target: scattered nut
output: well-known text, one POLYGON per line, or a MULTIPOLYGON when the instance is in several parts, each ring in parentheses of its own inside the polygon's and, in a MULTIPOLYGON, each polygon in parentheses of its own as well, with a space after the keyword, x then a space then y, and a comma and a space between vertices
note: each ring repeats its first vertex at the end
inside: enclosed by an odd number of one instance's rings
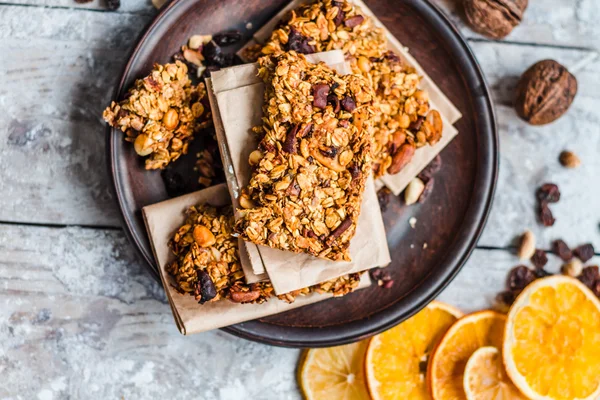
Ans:
POLYGON ((521 21, 529 0, 465 0, 464 4, 466 17, 473 30, 491 38, 500 39, 508 35, 521 21))
POLYGON ((164 126, 168 130, 175 130, 177 127, 179 123, 179 116, 177 110, 173 108, 170 108, 165 114, 162 121, 164 126))
POLYGON ((405 190, 404 193, 405 204, 410 205, 415 204, 419 199, 425 188, 425 184, 421 179, 417 178, 413 178, 405 190))
POLYGON ((569 262, 563 265, 561 269, 561 272, 565 275, 567 275, 573 277, 578 277, 581 273, 583 269, 583 264, 579 259, 575 258, 569 262))
POLYGON ((137 154, 141 156, 147 156, 153 152, 152 146, 150 145, 154 142, 145 134, 139 134, 136 138, 134 142, 134 148, 137 154))
POLYGON ((393 175, 401 171, 412 159, 415 152, 415 148, 411 144, 405 143, 399 148, 393 156, 391 164, 386 172, 393 175))
POLYGON ((567 168, 576 168, 580 166, 581 165, 581 161, 578 156, 574 153, 570 151, 562 151, 559 157, 559 160, 562 165, 567 168))
POLYGON ((232 289, 231 294, 231 298, 232 302, 239 303, 246 303, 251 302, 255 300, 260 296, 260 292, 258 290, 248 291, 233 291, 232 289))
POLYGON ((195 65, 193 66, 199 67, 203 65, 203 61, 204 59, 201 53, 197 50, 193 50, 189 48, 184 48, 183 51, 183 56, 188 63, 195 65))
POLYGON ((518 255, 519 259, 524 260, 532 258, 535 253, 535 236, 531 231, 527 230, 523 235, 521 239, 518 251, 518 255))
POLYGON ((574 99, 577 92, 577 80, 564 66, 553 60, 544 60, 533 65, 523 74, 517 86, 516 93, 515 107, 518 114, 521 118, 533 125, 543 125, 554 121, 560 117, 567 111, 574 99))
POLYGON ((212 35, 192 35, 188 41, 188 47, 193 50, 197 50, 205 44, 211 41, 212 39, 212 35))
POLYGON ((202 225, 197 225, 193 231, 193 238, 197 245, 204 248, 210 247, 216 243, 216 239, 213 233, 206 227, 202 225))

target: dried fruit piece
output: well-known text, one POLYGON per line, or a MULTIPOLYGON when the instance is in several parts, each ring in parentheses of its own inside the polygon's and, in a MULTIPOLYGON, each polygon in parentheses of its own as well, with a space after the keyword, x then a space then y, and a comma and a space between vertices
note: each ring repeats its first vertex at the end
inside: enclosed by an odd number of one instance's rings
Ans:
POLYGON ((365 19, 362 15, 356 15, 345 20, 344 23, 346 27, 353 28, 361 24, 365 19))
POLYGON ((559 189, 557 185, 552 183, 546 183, 541 186, 537 191, 536 195, 538 200, 543 203, 557 203, 560 199, 560 193, 559 189))
POLYGON ((522 20, 523 16, 528 4, 528 0, 465 0, 464 4, 465 14, 472 29, 488 37, 496 39, 501 39, 508 35, 522 20))
POLYGON ((558 239, 553 242, 553 250, 562 260, 566 262, 570 261, 573 257, 573 253, 567 244, 562 240, 558 239))
POLYGON ((531 259, 532 264, 537 268, 535 269, 541 269, 547 264, 548 260, 547 256, 545 251, 540 249, 536 249, 531 259))
POLYGON ((382 187, 377 193, 378 200, 381 211, 384 212, 388 209, 387 208, 390 198, 391 194, 391 191, 386 187, 382 187))
POLYGON ((330 90, 329 85, 325 84, 318 84, 313 86, 313 106, 324 109, 327 104, 327 100, 330 90))
POLYGON ((518 251, 518 255, 519 259, 523 260, 530 259, 534 255, 535 251, 535 235, 530 231, 528 230, 522 235, 518 251))
POLYGON ((588 261, 594 256, 595 252, 593 245, 590 243, 586 243, 588 244, 581 245, 576 248, 573 250, 573 254, 578 258, 584 263, 588 261))
POLYGON ((564 66, 553 60, 544 60, 533 65, 523 74, 517 86, 516 93, 515 107, 518 115, 523 119, 533 125, 543 125, 554 121, 563 115, 571 105, 577 93, 577 80, 564 66))
POLYGON ((578 156, 574 153, 570 151, 562 151, 559 157, 559 160, 562 165, 567 168, 576 168, 580 166, 581 165, 581 161, 578 156))
POLYGON ((545 202, 541 204, 540 208, 540 212, 539 216, 541 221, 544 226, 553 226, 555 222, 555 218, 554 218, 552 213, 547 204, 545 202))
POLYGON ((241 32, 237 30, 229 30, 231 31, 226 31, 213 35, 213 39, 216 44, 220 46, 229 46, 239 42, 242 38, 241 32))
POLYGON ((199 303, 202 304, 213 299, 217 294, 215 286, 210 276, 206 271, 202 270, 198 270, 197 273, 198 277, 197 290, 197 297, 199 294, 199 303))
POLYGON ((294 51, 298 53, 305 54, 310 54, 315 53, 315 48, 310 44, 311 38, 306 37, 296 30, 297 29, 292 28, 289 34, 287 43, 285 46, 286 51, 294 51))
POLYGON ((581 273, 583 269, 583 264, 579 259, 575 258, 572 259, 572 260, 562 266, 561 269, 562 273, 569 276, 574 277, 578 277, 581 273))
POLYGON ((348 95, 346 95, 341 101, 341 105, 344 110, 348 112, 350 112, 354 111, 356 107, 356 103, 352 97, 348 95))
POLYGON ((425 187, 419 198, 419 203, 424 203, 433 191, 435 181, 434 178, 430 178, 425 181, 425 187))
POLYGON ((582 272, 578 278, 584 285, 593 290, 593 288, 597 282, 600 282, 600 271, 598 266, 588 266, 583 269, 582 272))
POLYGON ((525 289, 525 287, 536 279, 534 272, 529 268, 523 265, 518 265, 520 266, 515 267, 510 271, 507 284, 508 288, 512 291, 525 289))

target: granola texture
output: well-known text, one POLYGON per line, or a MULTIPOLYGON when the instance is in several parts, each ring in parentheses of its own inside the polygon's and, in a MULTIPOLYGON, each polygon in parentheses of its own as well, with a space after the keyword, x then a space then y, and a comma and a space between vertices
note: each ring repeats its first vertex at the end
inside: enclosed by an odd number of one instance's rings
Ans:
MULTIPOLYGON (((360 8, 347 1, 319 0, 303 5, 292 11, 288 17, 282 21, 262 49, 262 53, 268 55, 277 55, 292 50, 306 54, 337 49, 342 50, 350 63, 354 73, 361 74, 368 80, 375 93, 374 105, 377 110, 374 121, 373 168, 376 179, 386 173, 396 174, 409 162, 417 148, 437 143, 441 137, 443 124, 439 112, 430 109, 428 95, 418 88, 421 79, 413 68, 401 61, 397 54, 387 50, 387 40, 383 29, 376 27, 373 18, 363 14, 360 8)), ((257 52, 253 49, 245 55, 252 55, 257 52)))
POLYGON ((265 98, 263 108, 263 124, 255 129, 261 140, 257 150, 251 153, 249 160, 252 171, 250 181, 240 197, 241 208, 236 228, 244 239, 260 245, 296 252, 303 252, 336 261, 350 261, 348 248, 350 240, 354 236, 366 181, 371 171, 371 121, 374 111, 372 105, 373 94, 364 77, 356 75, 341 76, 323 63, 317 64, 308 63, 303 55, 291 51, 276 57, 265 56, 259 60, 259 75, 265 82, 265 98))
POLYGON ((123 131, 126 135, 126 140, 133 143, 137 154, 147 158, 145 162, 146 169, 163 169, 182 155, 187 153, 189 144, 197 132, 211 123, 210 110, 206 110, 203 101, 207 92, 203 83, 193 86, 189 78, 187 65, 177 60, 175 63, 162 65, 156 64, 150 74, 142 79, 138 79, 128 93, 125 99, 118 103, 113 101, 103 114, 104 120, 110 125, 123 131))
MULTIPOLYGON (((238 240, 234 235, 234 219, 232 206, 218 207, 202 204, 188 208, 185 222, 174 235, 169 245, 176 259, 167 266, 167 271, 174 279, 174 286, 180 293, 191 295, 201 304, 227 299, 236 303, 263 303, 275 295, 272 284, 268 281, 247 285, 240 261, 238 247, 238 240)), ((291 303, 298 297, 313 293, 331 293, 335 296, 342 296, 353 291, 359 285, 360 274, 351 274, 333 280, 324 282, 314 286, 277 296, 281 300, 291 303)))

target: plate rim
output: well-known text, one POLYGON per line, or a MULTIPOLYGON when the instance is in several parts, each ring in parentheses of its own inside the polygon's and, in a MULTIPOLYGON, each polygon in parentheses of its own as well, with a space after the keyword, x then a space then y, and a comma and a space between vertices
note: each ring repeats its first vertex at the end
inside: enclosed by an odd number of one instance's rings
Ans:
MULTIPOLYGON (((453 50, 451 54, 461 53, 467 57, 460 59, 457 64, 470 64, 467 70, 479 84, 473 89, 470 84, 474 80, 467 80, 467 89, 473 92, 473 103, 482 102, 481 108, 486 109, 486 115, 477 122, 487 127, 482 130, 488 133, 483 138, 487 145, 481 145, 484 151, 478 166, 485 165, 485 171, 477 170, 474 180, 474 193, 465 214, 465 220, 474 219, 474 223, 466 227, 464 222, 459 232, 465 234, 466 238, 456 239, 450 248, 450 253, 459 253, 454 259, 444 260, 440 264, 447 264, 440 276, 432 282, 429 278, 431 274, 426 275, 417 286, 383 310, 376 311, 366 324, 364 319, 323 327, 297 327, 274 324, 258 319, 221 328, 221 330, 241 338, 275 346, 296 348, 337 346, 361 340, 384 331, 411 317, 428 304, 453 281, 473 252, 487 222, 491 210, 497 183, 499 168, 499 142, 496 113, 487 81, 476 58, 466 40, 446 15, 434 4, 427 0, 402 0, 416 9, 429 20, 438 20, 437 27, 449 34, 448 43, 453 50), (282 329, 286 330, 285 335, 277 331, 282 329), (481 188, 477 186, 482 183, 486 186, 481 188), (260 333, 255 328, 260 325, 260 333)), ((123 230, 139 256, 145 261, 144 265, 154 278, 160 281, 153 254, 144 251, 144 244, 134 228, 134 213, 125 212, 124 186, 118 174, 117 144, 122 140, 115 129, 107 126, 106 148, 107 166, 111 190, 118 204, 123 230)), ((184 0, 170 0, 146 26, 137 39, 121 72, 119 83, 114 89, 112 100, 124 89, 125 81, 141 48, 156 26, 184 0)), ((446 258, 455 257, 451 254, 446 258)))

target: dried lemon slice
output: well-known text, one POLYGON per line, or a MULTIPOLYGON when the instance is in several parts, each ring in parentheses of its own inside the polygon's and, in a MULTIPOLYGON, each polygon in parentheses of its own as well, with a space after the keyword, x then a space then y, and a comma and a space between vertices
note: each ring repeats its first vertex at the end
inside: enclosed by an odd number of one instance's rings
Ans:
POLYGON ((508 317, 503 348, 503 357, 508 374, 516 386, 527 396, 534 399, 567 399, 571 400, 596 399, 600 397, 600 302, 589 289, 577 280, 566 276, 554 276, 534 281, 519 296, 511 308, 508 317))

